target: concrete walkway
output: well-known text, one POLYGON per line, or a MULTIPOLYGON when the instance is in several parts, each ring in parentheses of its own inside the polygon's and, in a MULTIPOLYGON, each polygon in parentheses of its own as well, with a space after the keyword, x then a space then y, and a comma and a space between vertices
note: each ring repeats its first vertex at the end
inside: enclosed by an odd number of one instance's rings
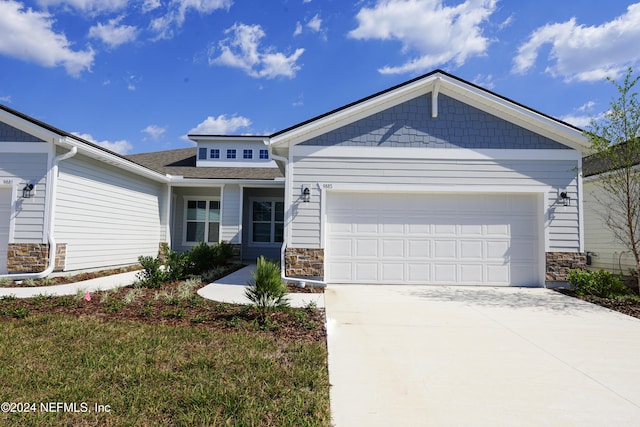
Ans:
MULTIPOLYGON (((138 271, 118 274, 68 284, 39 287, 24 287, 0 288, 0 296, 14 296, 18 298, 30 298, 39 295, 50 295, 54 296, 69 295, 74 295, 80 292, 94 292, 99 290, 103 291, 130 285, 135 282, 138 271)), ((197 293, 204 298, 221 302, 240 304, 249 304, 250 302, 244 295, 247 281, 251 278, 251 273, 257 268, 254 264, 243 268, 221 279, 198 290, 197 293)), ((288 296, 291 307, 306 307, 312 303, 318 308, 324 308, 324 293, 290 293, 288 296)))
POLYGON ((564 426, 640 426, 640 320, 601 308, 546 289, 399 286, 330 286, 325 293, 327 317, 331 408, 335 426, 564 426))
MULTIPOLYGON (((221 302, 240 304, 251 304, 244 294, 246 288, 246 284, 251 278, 251 273, 256 270, 256 264, 251 264, 221 279, 198 290, 198 294, 202 297, 221 302)), ((288 296, 290 306, 300 308, 309 306, 309 304, 314 304, 318 308, 325 308, 324 293, 289 293, 288 296)))

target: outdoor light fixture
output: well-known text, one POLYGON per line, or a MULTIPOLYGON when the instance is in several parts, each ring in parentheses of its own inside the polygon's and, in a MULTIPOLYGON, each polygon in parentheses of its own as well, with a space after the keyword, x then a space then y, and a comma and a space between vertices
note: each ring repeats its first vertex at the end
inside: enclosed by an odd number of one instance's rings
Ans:
POLYGON ((34 189, 34 185, 28 182, 22 190, 22 197, 25 198, 31 198, 32 196, 32 190, 34 189))
POLYGON ((303 202, 309 202, 310 200, 310 191, 309 187, 305 187, 302 192, 302 198, 303 202))
POLYGON ((564 206, 569 206, 570 204, 571 199, 565 190, 565 192, 560 192, 560 197, 562 200, 564 206))

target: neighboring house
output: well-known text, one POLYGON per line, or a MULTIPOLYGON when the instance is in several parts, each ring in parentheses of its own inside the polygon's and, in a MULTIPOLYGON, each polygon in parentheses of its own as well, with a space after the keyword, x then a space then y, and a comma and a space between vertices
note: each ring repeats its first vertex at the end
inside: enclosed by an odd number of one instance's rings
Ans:
POLYGON ((281 259, 285 276, 332 283, 401 283, 535 286, 566 280, 567 270, 585 264, 582 210, 581 158, 588 144, 581 130, 441 71, 436 71, 268 136, 188 135, 198 145, 192 148, 126 156, 122 157, 4 107, 2 119, 8 129, 0 132, 0 180, 4 179, 5 195, 0 189, 0 214, 11 220, 8 230, 0 232, 9 243, 9 271, 16 271, 15 249, 20 243, 44 251, 48 234, 67 250, 60 252, 58 266, 68 270, 135 262, 137 255, 154 253, 163 241, 179 251, 200 241, 215 242, 223 239, 235 245, 243 259, 252 260, 259 255, 281 259), (34 183, 35 196, 22 198, 22 188, 34 183), (79 263, 84 251, 96 253, 97 258, 79 263), (73 147, 78 151, 70 159, 56 158, 73 147), (108 189, 98 196, 94 187, 108 189), (56 181, 55 163, 62 173, 56 181), (81 230, 73 221, 83 221, 81 230))
POLYGON ((623 245, 615 236, 613 232, 606 224, 604 218, 607 213, 609 203, 617 203, 611 198, 607 197, 599 182, 599 178, 610 169, 602 159, 596 155, 590 155, 583 159, 585 222, 585 249, 589 262, 588 268, 594 270, 603 269, 612 272, 627 275, 637 269, 634 257, 630 250, 623 245))

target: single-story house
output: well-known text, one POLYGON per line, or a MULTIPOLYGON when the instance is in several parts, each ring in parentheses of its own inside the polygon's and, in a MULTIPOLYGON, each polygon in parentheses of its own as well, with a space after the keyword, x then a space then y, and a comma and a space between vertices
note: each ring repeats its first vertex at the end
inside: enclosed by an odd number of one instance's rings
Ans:
MULTIPOLYGON (((621 273, 628 275, 637 268, 632 252, 619 241, 613 232, 606 224, 605 217, 612 213, 611 205, 620 205, 620 201, 616 201, 614 196, 606 193, 600 182, 602 176, 611 170, 606 160, 596 154, 592 154, 583 159, 584 200, 585 212, 584 216, 585 226, 585 249, 588 261, 587 268, 593 270, 603 269, 615 273, 621 273)), ((640 157, 632 163, 640 164, 640 157)))
POLYGON ((281 260, 285 277, 334 283, 392 284, 399 283, 517 286, 537 286, 565 280, 568 269, 585 265, 581 161, 588 144, 581 130, 442 71, 438 70, 272 134, 259 136, 189 135, 196 147, 122 156, 3 106, 0 113, 0 273, 30 273, 103 267, 134 263, 139 255, 155 255, 163 242, 175 250, 184 250, 199 242, 232 242, 242 259, 253 260, 260 255, 281 260))

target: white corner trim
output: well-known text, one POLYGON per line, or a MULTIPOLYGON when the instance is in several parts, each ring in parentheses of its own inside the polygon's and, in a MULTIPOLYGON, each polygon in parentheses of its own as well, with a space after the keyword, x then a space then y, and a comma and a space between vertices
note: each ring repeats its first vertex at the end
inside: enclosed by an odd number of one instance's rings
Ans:
POLYGON ((578 200, 579 230, 579 250, 582 254, 585 249, 585 239, 584 216, 583 190, 582 167, 582 158, 580 158, 578 162, 578 167, 576 179, 577 179, 578 200))

